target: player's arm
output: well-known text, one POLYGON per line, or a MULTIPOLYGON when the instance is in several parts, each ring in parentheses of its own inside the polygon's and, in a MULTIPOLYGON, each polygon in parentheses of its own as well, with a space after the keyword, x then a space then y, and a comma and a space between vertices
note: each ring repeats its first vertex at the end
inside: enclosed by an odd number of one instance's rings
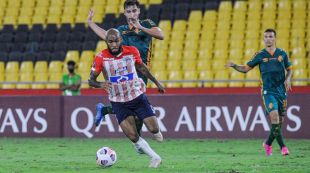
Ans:
POLYGON ((236 70, 243 73, 246 73, 252 69, 252 68, 247 65, 238 65, 232 62, 228 62, 230 63, 226 64, 226 67, 231 67, 236 70))
POLYGON ((87 20, 89 26, 101 39, 106 40, 106 30, 103 30, 105 29, 99 27, 97 24, 92 21, 93 15, 94 17, 94 13, 93 9, 90 9, 89 14, 87 20))
POLYGON ((153 82, 154 82, 154 83, 158 88, 160 93, 164 93, 165 91, 164 87, 160 84, 162 83, 159 83, 157 79, 152 75, 147 67, 144 63, 136 63, 135 68, 136 66, 136 69, 142 73, 142 74, 153 82))
POLYGON ((154 27, 148 28, 144 27, 140 24, 138 20, 131 20, 130 23, 132 25, 136 28, 141 30, 145 33, 157 39, 162 40, 164 39, 164 35, 162 31, 159 27, 154 27))
POLYGON ((285 83, 286 91, 292 90, 291 85, 292 71, 292 69, 290 68, 288 68, 287 71, 285 83))
POLYGON ((108 82, 99 82, 97 81, 97 77, 98 77, 100 73, 97 72, 93 70, 90 72, 90 76, 88 82, 89 86, 96 88, 104 88, 102 89, 108 90, 109 87, 108 82))

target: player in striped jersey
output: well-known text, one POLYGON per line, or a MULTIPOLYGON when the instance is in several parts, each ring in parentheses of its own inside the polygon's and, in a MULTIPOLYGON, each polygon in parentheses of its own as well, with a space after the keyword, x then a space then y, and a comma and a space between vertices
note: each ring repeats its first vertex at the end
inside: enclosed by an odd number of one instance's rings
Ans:
MULTIPOLYGON (((124 14, 127 20, 127 25, 122 25, 117 28, 121 35, 123 41, 122 42, 123 45, 134 46, 138 49, 141 57, 144 64, 149 65, 150 61, 151 50, 152 38, 163 40, 164 38, 163 32, 161 30, 153 21, 149 19, 143 20, 139 20, 140 9, 139 6, 140 6, 139 1, 135 0, 126 0, 124 3, 124 14)), ((95 125, 98 126, 101 120, 104 119, 104 115, 109 114, 113 114, 113 110, 112 110, 111 106, 102 104, 103 103, 97 103, 96 108, 97 114, 95 120, 95 125)), ((98 36, 104 40, 106 40, 106 30, 102 29, 91 20, 95 13, 91 9, 88 18, 88 23, 90 27, 98 36)), ((143 124, 137 117, 136 122, 137 128, 139 135, 143 124)), ((147 78, 142 74, 138 71, 138 76, 143 79, 144 83, 147 84, 147 78)))
POLYGON ((138 133, 136 128, 134 115, 141 119, 151 133, 153 133, 154 137, 157 141, 162 141, 163 137, 159 129, 156 117, 153 109, 144 93, 146 88, 145 84, 142 79, 138 77, 137 71, 141 72, 141 73, 155 83, 158 88, 160 93, 164 93, 165 92, 164 88, 150 72, 145 64, 143 63, 138 50, 134 47, 121 45, 122 39, 118 30, 114 29, 107 30, 106 42, 109 48, 104 50, 96 56, 93 65, 90 75, 89 85, 96 88, 104 88, 109 94, 109 99, 111 103, 113 111, 115 112, 119 125, 126 136, 132 141, 136 148, 141 149, 146 154, 151 157, 151 161, 149 167, 153 167, 155 168, 159 166, 161 162, 161 158, 138 133), (101 71, 103 74, 106 82, 99 82, 96 80, 101 71))

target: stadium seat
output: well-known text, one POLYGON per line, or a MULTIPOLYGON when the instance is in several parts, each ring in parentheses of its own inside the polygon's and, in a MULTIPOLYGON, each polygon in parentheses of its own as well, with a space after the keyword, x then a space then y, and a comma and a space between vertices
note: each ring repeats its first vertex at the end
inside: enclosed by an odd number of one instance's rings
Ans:
POLYGON ((80 60, 82 62, 88 62, 92 63, 95 56, 95 55, 93 51, 84 51, 81 53, 80 60))
POLYGON ((235 1, 233 8, 234 12, 238 11, 242 11, 243 12, 247 11, 247 3, 249 2, 245 1, 235 1))
POLYGON ((292 1, 293 9, 295 11, 307 10, 305 9, 307 8, 306 1, 300 0, 299 0, 297 1, 292 1))
POLYGON ((246 81, 244 85, 246 87, 256 87, 260 85, 259 79, 259 75, 260 76, 257 68, 254 69, 246 73, 246 75, 245 79, 248 80, 252 80, 250 81, 246 81))
POLYGON ((201 49, 200 51, 199 49, 198 58, 199 59, 211 59, 213 57, 212 54, 212 52, 213 54, 212 49, 201 49))
POLYGON ((20 74, 27 73, 32 73, 33 71, 33 62, 31 61, 22 61, 20 67, 20 74))
POLYGON ((197 70, 200 71, 206 71, 211 69, 211 67, 212 61, 207 59, 202 59, 198 61, 197 66, 197 70))
POLYGON ((225 64, 228 62, 224 59, 218 58, 219 59, 214 59, 212 62, 212 70, 217 70, 215 71, 220 70, 224 70, 225 68, 225 64))
MULTIPOLYGON (((185 71, 184 72, 184 76, 183 80, 197 80, 198 78, 198 76, 197 71, 193 70, 187 70, 185 71)), ((182 85, 183 88, 192 88, 197 87, 197 83, 195 82, 191 82, 187 81, 189 82, 183 82, 182 85)))
POLYGON ((306 54, 305 49, 301 47, 295 47, 297 48, 293 48, 292 51, 291 57, 294 58, 305 58, 306 54))
POLYGON ((36 74, 43 73, 47 73, 48 69, 48 66, 47 61, 37 61, 35 64, 34 69, 34 73, 36 74))
POLYGON ((98 53, 107 48, 107 46, 105 42, 106 41, 99 41, 97 44, 96 49, 96 53, 98 53))
MULTIPOLYGON (((33 80, 33 74, 31 73, 21 73, 20 76, 19 82, 32 82, 33 80)), ((31 84, 17 84, 16 87, 18 89, 29 89, 31 88, 31 84)))
POLYGON ((168 55, 166 50, 161 51, 159 50, 155 51, 153 53, 152 59, 156 60, 157 61, 166 61, 168 59, 168 55))
MULTIPOLYGON (((230 80, 244 80, 245 75, 237 71, 234 70, 230 72, 230 80)), ((243 82, 241 81, 230 81, 228 85, 230 87, 243 87, 243 82)))
POLYGON ((76 63, 80 62, 79 61, 79 51, 71 51, 73 50, 69 51, 66 53, 65 62, 65 63, 71 60, 75 62, 76 63))
POLYGON ((197 59, 198 55, 197 57, 197 51, 195 50, 184 50, 183 53, 183 60, 193 60, 197 59))
POLYGON ((166 70, 166 61, 154 60, 156 61, 152 61, 151 64, 151 69, 157 71, 157 70, 161 71, 166 70))
MULTIPOLYGON (((183 72, 179 70, 172 70, 174 71, 170 71, 168 74, 168 80, 182 80, 183 78, 183 72)), ((169 88, 176 88, 181 87, 181 82, 170 82, 165 85, 169 88)))
POLYGON ((181 70, 181 64, 180 60, 170 60, 167 62, 167 66, 166 69, 169 70, 181 70))
POLYGON ((173 30, 172 28, 173 33, 175 31, 183 31, 184 32, 186 30, 187 26, 187 22, 184 20, 176 20, 173 25, 173 30))
MULTIPOLYGON (((294 69, 306 69, 307 67, 307 65, 306 58, 300 58, 296 57, 298 58, 291 58, 292 66, 293 64, 294 69)), ((295 73, 295 70, 294 71, 295 73)))
POLYGON ((7 74, 18 74, 19 72, 19 62, 15 61, 9 61, 8 63, 7 61, 5 72, 7 74))
MULTIPOLYGON (((153 71, 152 69, 152 73, 157 80, 162 81, 167 80, 167 72, 164 70, 155 70, 153 71)), ((151 82, 149 83, 151 83, 151 87, 153 88, 157 88, 155 84, 151 82)), ((161 83, 165 86, 166 86, 166 83, 161 83)))
MULTIPOLYGON (((305 79, 309 79, 307 75, 307 71, 305 69, 297 67, 299 68, 295 70, 294 69, 293 76, 292 78, 294 79, 301 80, 305 79)), ((294 81, 293 79, 292 85, 295 86, 307 86, 307 81, 294 81)))
POLYGON ((52 75, 54 73, 62 73, 63 66, 63 62, 59 61, 51 61, 48 68, 49 75, 52 75))
POLYGON ((223 80, 227 80, 229 79, 229 75, 227 70, 219 70, 215 72, 215 75, 214 80, 218 80, 219 81, 214 81, 213 83, 213 87, 226 87, 228 86, 228 82, 227 82, 223 80), (222 80, 224 81, 221 81, 222 80))
POLYGON ((183 60, 182 63, 182 68, 184 72, 190 70, 196 70, 196 60, 183 60))
MULTIPOLYGON (((17 82, 19 81, 19 77, 18 73, 7 73, 6 72, 4 81, 9 82, 17 82)), ((16 84, 3 84, 2 87, 2 89, 14 89, 16 88, 16 84)))
POLYGON ((53 82, 54 83, 50 83, 46 85, 46 88, 49 89, 57 89, 59 88, 59 84, 62 80, 62 73, 52 73, 54 74, 49 74, 49 82, 53 82))
POLYGON ((291 17, 292 15, 290 10, 279 10, 278 12, 277 19, 280 20, 289 20, 293 17, 291 17))
POLYGON ((203 80, 204 81, 203 83, 203 87, 212 87, 214 76, 214 71, 210 70, 202 70, 204 71, 200 71, 199 74, 199 80, 203 80))

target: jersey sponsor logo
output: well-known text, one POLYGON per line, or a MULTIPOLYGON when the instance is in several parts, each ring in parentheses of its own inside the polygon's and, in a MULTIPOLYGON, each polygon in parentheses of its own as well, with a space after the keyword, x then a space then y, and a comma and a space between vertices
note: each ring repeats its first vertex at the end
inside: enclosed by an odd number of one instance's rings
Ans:
POLYGON ((268 58, 263 58, 263 62, 268 62, 268 58))
POLYGON ((115 74, 118 74, 127 72, 127 66, 125 66, 120 68, 119 68, 115 70, 115 74))
POLYGON ((112 83, 117 83, 126 81, 133 80, 133 75, 134 77, 133 73, 129 73, 129 74, 118 76, 113 76, 109 78, 112 83))

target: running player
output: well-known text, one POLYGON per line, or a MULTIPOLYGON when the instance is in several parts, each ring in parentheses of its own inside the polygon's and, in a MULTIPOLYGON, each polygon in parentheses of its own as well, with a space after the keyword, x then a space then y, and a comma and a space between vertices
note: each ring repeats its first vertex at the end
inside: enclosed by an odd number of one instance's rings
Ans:
MULTIPOLYGON (((127 21, 127 25, 122 25, 117 28, 119 31, 123 40, 122 45, 134 46, 138 49, 144 64, 149 65, 150 63, 151 48, 152 42, 152 37, 158 39, 163 40, 164 38, 163 34, 160 28, 156 26, 156 25, 153 21, 149 19, 143 20, 139 20, 140 10, 139 6, 141 6, 137 0, 126 0, 124 3, 124 14, 127 21)), ((96 110, 97 114, 95 120, 95 125, 98 126, 103 118, 104 120, 104 115, 113 113, 111 106, 102 104, 101 102, 96 105, 96 110)), ((98 36, 104 40, 106 40, 107 31, 101 28, 92 21, 94 14, 94 12, 91 8, 88 18, 88 23, 90 27, 98 36)), ((139 135, 143 124, 142 121, 136 118, 137 128, 139 135)), ((147 84, 147 77, 143 76, 139 71, 138 76, 143 79, 144 83, 147 84)))
POLYGON ((274 139, 276 139, 281 149, 282 155, 288 155, 289 151, 284 143, 281 128, 286 111, 287 105, 287 91, 291 90, 291 81, 292 73, 291 64, 285 51, 276 47, 276 31, 272 29, 267 29, 264 33, 264 38, 265 48, 255 54, 253 58, 245 65, 237 65, 230 61, 226 66, 231 67, 239 72, 246 73, 256 66, 257 66, 258 64, 263 84, 262 89, 262 96, 264 103, 266 111, 270 118, 271 124, 271 128, 269 136, 263 144, 267 156, 272 155, 272 143, 274 139))
POLYGON ((138 77, 137 72, 138 71, 155 83, 161 93, 165 92, 164 88, 150 72, 147 67, 143 62, 138 51, 134 46, 121 46, 122 39, 118 30, 114 29, 110 29, 107 31, 106 42, 109 48, 104 50, 96 56, 93 65, 90 75, 89 85, 96 88, 104 88, 109 94, 109 99, 111 103, 113 111, 115 112, 119 125, 124 133, 133 143, 136 147, 141 149, 146 154, 151 157, 151 161, 149 167, 158 167, 161 162, 161 158, 137 132, 136 128, 134 115, 138 116, 144 123, 150 132, 153 133, 156 140, 162 141, 163 137, 159 129, 156 116, 147 98, 144 94, 146 87, 142 79, 138 77), (102 72, 106 82, 100 82, 96 81, 97 77, 102 72))

